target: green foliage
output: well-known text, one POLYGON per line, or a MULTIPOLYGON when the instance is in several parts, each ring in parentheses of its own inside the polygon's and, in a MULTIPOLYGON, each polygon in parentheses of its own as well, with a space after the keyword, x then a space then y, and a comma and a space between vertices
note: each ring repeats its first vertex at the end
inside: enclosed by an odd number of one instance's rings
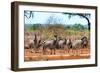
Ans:
POLYGON ((42 29, 44 27, 40 24, 32 24, 34 25, 30 24, 26 24, 25 26, 25 30, 28 31, 36 31, 34 30, 42 29))
POLYGON ((87 28, 84 24, 84 26, 80 24, 76 24, 72 25, 69 25, 65 26, 66 31, 67 29, 74 30, 83 31, 87 29, 87 28))
POLYGON ((33 24, 32 29, 35 30, 39 29, 41 26, 41 24, 33 24))

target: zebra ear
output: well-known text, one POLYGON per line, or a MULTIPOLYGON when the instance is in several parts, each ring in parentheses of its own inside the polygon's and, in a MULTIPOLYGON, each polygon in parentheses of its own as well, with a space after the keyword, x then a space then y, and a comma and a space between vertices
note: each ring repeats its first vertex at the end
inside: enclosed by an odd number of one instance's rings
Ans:
POLYGON ((83 38, 80 39, 83 40, 83 38))
POLYGON ((57 35, 55 33, 54 37, 57 38, 57 35))
POLYGON ((83 37, 80 39, 83 40, 83 37))

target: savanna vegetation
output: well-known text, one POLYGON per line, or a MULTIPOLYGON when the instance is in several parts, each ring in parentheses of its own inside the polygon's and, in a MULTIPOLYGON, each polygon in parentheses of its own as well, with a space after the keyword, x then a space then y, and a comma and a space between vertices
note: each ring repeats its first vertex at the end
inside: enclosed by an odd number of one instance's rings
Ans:
POLYGON ((28 32, 33 33, 37 33, 43 36, 44 36, 45 39, 52 39, 54 35, 55 34, 59 35, 59 37, 65 38, 66 37, 77 36, 77 38, 83 36, 84 35, 88 37, 89 39, 89 31, 87 26, 86 25, 76 24, 70 25, 56 24, 44 24, 46 25, 42 24, 34 24, 32 25, 25 25, 25 31, 28 32))

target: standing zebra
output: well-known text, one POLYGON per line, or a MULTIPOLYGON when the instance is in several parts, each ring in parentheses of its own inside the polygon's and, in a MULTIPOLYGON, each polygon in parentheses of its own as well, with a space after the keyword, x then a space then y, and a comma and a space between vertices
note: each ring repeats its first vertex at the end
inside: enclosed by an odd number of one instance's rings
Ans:
POLYGON ((51 54, 53 54, 53 50, 55 55, 55 50, 58 46, 58 42, 57 35, 54 35, 55 39, 51 40, 48 40, 44 41, 43 48, 43 54, 46 54, 46 49, 49 48, 51 50, 51 54))

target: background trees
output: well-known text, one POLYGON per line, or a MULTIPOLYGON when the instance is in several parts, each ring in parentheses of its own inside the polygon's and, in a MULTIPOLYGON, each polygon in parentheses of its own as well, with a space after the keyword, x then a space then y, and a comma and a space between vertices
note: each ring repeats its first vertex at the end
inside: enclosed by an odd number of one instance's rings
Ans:
MULTIPOLYGON (((30 25, 25 25, 25 29, 27 29, 27 28, 31 30, 43 29, 44 27, 48 29, 48 30, 53 29, 55 31, 58 29, 62 29, 69 30, 67 29, 76 30, 81 30, 79 31, 87 29, 90 30, 90 28, 91 24, 89 20, 90 16, 90 14, 86 13, 74 13, 62 12, 62 15, 66 16, 67 20, 66 21, 69 19, 70 19, 75 16, 79 16, 81 20, 82 19, 85 19, 87 21, 87 25, 83 25, 79 23, 78 22, 72 25, 68 24, 70 25, 64 25, 62 22, 62 18, 53 14, 51 15, 49 15, 49 16, 46 20, 45 24, 38 23, 30 25)), ((28 18, 26 19, 34 18, 34 12, 32 11, 24 11, 24 17, 28 18)))
POLYGON ((89 20, 90 16, 90 14, 86 13, 69 13, 66 12, 62 14, 68 15, 69 19, 74 16, 80 16, 80 18, 85 18, 87 20, 88 30, 90 30, 91 24, 89 20))

